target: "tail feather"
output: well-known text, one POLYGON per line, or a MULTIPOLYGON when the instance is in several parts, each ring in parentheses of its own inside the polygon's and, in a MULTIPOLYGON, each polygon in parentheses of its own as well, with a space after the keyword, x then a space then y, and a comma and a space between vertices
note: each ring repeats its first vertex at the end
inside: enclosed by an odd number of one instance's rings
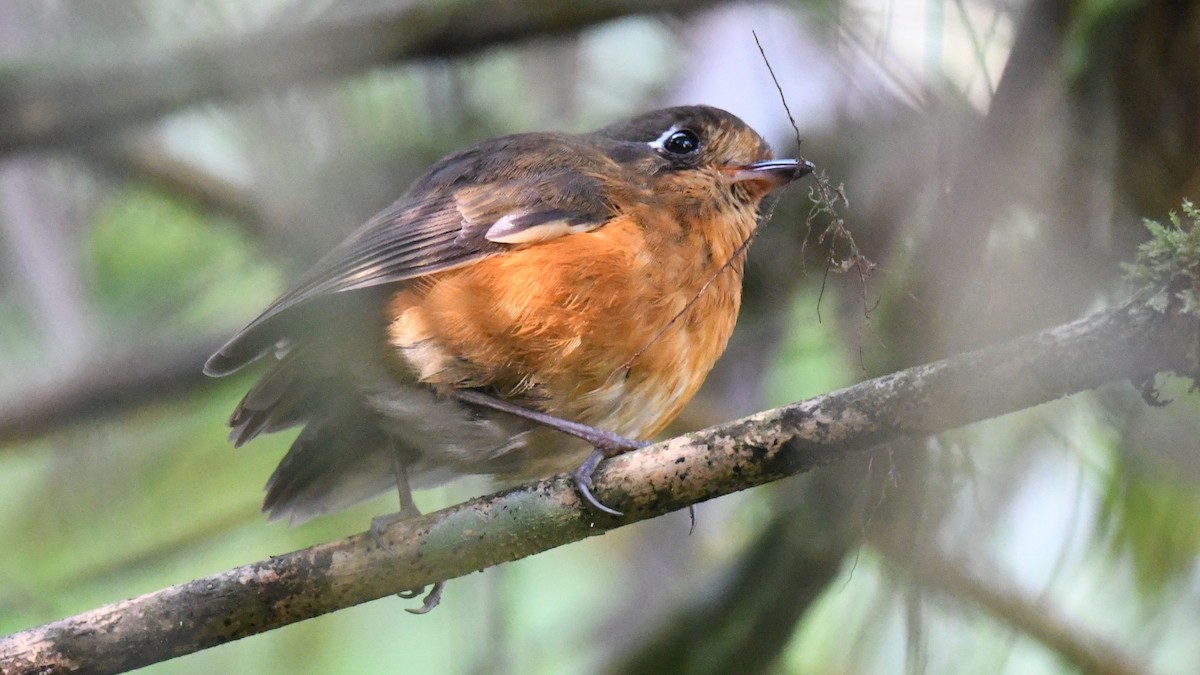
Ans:
POLYGON ((266 484, 266 496, 262 507, 272 520, 287 518, 294 525, 319 515, 343 509, 394 487, 393 456, 390 442, 370 413, 358 406, 346 405, 327 413, 322 418, 309 421, 266 484))
POLYGON ((236 407, 227 424, 231 429, 230 439, 237 448, 261 434, 283 430, 305 422, 318 405, 314 399, 320 392, 324 379, 312 373, 302 353, 297 351, 286 356, 270 370, 253 386, 236 407))
POLYGON ((229 421, 232 443, 240 446, 260 435, 300 425, 305 426, 267 483, 263 509, 274 520, 286 518, 295 525, 318 515, 342 509, 376 495, 395 485, 391 441, 381 428, 376 415, 367 409, 362 393, 347 378, 328 375, 318 359, 301 348, 294 348, 261 377, 236 407, 229 421))

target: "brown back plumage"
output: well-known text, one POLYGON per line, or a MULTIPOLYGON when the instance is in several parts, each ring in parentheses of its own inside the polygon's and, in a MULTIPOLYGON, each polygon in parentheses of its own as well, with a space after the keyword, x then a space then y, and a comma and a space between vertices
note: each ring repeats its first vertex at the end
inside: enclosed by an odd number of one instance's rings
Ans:
POLYGON ((446 400, 440 393, 471 387, 549 414, 643 439, 660 431, 697 390, 733 331, 740 299, 741 248, 754 229, 761 197, 791 177, 756 169, 771 153, 763 139, 730 113, 701 105, 660 110, 587 134, 521 134, 487 141, 441 160, 400 199, 337 247, 209 360, 206 373, 225 375, 274 350, 278 361, 240 403, 230 421, 238 445, 262 433, 306 425, 269 483, 265 510, 297 520, 351 504, 391 485, 390 461, 402 456, 412 475, 429 483, 460 473, 490 473, 519 479, 571 467, 588 451, 587 445, 524 421, 446 400))

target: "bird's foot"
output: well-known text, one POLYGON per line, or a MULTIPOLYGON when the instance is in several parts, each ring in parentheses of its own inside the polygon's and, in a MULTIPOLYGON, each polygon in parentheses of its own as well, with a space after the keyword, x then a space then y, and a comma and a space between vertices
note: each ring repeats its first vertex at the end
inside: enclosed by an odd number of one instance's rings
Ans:
POLYGON ((391 547, 385 542, 382 536, 383 532, 394 524, 413 516, 402 511, 400 512, 373 517, 371 523, 368 534, 371 538, 380 548, 391 551, 391 547))
MULTIPOLYGON (((397 522, 413 518, 414 514, 402 511, 373 518, 368 534, 379 547, 391 552, 391 548, 382 537, 383 532, 397 522)), ((405 611, 414 614, 425 614, 439 606, 446 582, 439 581, 432 585, 431 590, 425 595, 420 608, 406 608, 405 611)), ((418 597, 425 592, 426 586, 396 592, 397 596, 404 599, 410 599, 418 597)))
MULTIPOLYGON (((400 510, 395 513, 378 516, 372 519, 368 534, 380 548, 391 551, 391 547, 383 540, 382 533, 396 523, 421 516, 421 512, 413 500, 408 478, 406 458, 393 446, 393 465, 400 502, 400 510)), ((425 595, 420 608, 409 608, 404 611, 415 614, 425 614, 439 605, 445 585, 442 580, 433 584, 432 589, 425 595)), ((395 594, 400 598, 407 599, 415 598, 424 593, 426 586, 402 591, 395 594)))
POLYGON ((623 513, 605 505, 595 497, 591 490, 593 483, 593 475, 599 463, 604 459, 647 446, 649 443, 631 440, 597 429, 598 435, 588 440, 593 443, 594 450, 572 474, 578 490, 586 503, 597 510, 615 516, 623 516, 623 513))
MULTIPOLYGON (((445 587, 445 582, 440 581, 433 584, 431 589, 424 597, 422 606, 418 608, 406 608, 405 611, 409 613, 418 615, 427 613, 432 610, 440 604, 443 591, 445 587)), ((425 587, 422 587, 396 593, 399 597, 407 599, 415 598, 425 591, 425 587)))

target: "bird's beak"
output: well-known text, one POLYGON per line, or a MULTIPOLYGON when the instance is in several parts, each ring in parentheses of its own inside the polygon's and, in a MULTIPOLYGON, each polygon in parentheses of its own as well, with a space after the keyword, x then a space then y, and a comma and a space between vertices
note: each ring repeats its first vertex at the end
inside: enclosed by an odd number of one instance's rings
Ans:
POLYGON ((814 171, 816 166, 808 160, 783 159, 756 162, 748 165, 721 167, 721 173, 728 183, 737 183, 753 181, 764 183, 768 186, 768 190, 783 186, 814 171))

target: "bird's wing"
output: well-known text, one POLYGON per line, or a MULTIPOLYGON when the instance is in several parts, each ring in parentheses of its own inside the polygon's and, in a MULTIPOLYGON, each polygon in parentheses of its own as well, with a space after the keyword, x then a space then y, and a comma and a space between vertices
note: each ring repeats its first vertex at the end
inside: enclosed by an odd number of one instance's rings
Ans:
POLYGON ((482 145, 474 151, 451 156, 437 165, 406 195, 365 224, 322 259, 295 284, 207 361, 204 372, 214 376, 229 374, 290 339, 291 328, 307 308, 307 321, 337 320, 345 292, 394 283, 465 265, 515 246, 529 245, 569 234, 594 230, 615 216, 615 207, 603 197, 603 169, 611 171, 611 162, 603 157, 591 159, 577 155, 571 165, 534 167, 518 179, 506 170, 502 152, 488 152, 482 145))

